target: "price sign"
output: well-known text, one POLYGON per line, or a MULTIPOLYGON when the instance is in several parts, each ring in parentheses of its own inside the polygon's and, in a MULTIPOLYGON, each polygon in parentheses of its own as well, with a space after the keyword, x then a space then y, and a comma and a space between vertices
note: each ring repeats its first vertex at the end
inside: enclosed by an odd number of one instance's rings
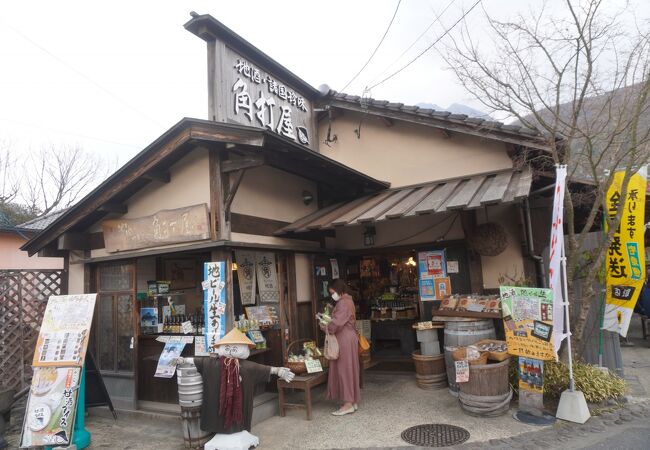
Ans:
POLYGON ((183 334, 192 334, 194 331, 193 325, 192 325, 191 321, 187 321, 182 323, 182 330, 183 334))
POLYGON ((308 373, 313 373, 322 372, 323 370, 320 360, 315 359, 317 360, 309 360, 305 361, 305 365, 308 373))
POLYGON ((465 359, 460 361, 455 361, 456 375, 456 382, 458 383, 469 382, 469 363, 465 359))

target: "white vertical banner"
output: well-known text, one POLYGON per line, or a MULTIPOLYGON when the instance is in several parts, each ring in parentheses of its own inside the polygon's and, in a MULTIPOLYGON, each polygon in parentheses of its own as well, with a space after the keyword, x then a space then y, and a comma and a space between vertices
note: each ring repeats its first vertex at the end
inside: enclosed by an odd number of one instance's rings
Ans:
POLYGON ((256 252, 256 266, 258 289, 261 302, 266 303, 278 303, 280 297, 278 279, 275 256, 274 252, 256 252))
POLYGON ((558 165, 556 168, 556 181, 554 193, 553 214, 552 218, 551 237, 549 251, 549 287, 553 292, 553 324, 554 348, 556 353, 558 352, 562 341, 568 336, 564 331, 564 301, 562 289, 561 258, 564 245, 563 222, 563 211, 567 169, 565 165, 558 165))
POLYGON ((255 280, 256 282, 256 276, 255 251, 235 250, 235 257, 237 264, 237 273, 241 298, 242 305, 255 305, 256 303, 255 295, 256 287, 255 280))

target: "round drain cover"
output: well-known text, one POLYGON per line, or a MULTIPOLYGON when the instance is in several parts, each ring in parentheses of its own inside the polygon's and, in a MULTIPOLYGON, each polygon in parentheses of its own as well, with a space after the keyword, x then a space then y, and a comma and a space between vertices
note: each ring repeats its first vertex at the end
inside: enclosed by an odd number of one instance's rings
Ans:
POLYGON ((470 433, 463 428, 456 426, 444 424, 425 424, 409 428, 402 432, 401 436, 403 440, 413 445, 429 447, 445 447, 460 444, 469 439, 470 433))

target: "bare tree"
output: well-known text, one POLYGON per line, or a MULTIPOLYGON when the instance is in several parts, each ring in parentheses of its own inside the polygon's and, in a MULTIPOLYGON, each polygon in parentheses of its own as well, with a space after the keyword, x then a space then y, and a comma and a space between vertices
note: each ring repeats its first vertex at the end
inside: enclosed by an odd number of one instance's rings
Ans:
POLYGON ((0 139, 0 206, 13 202, 17 197, 19 190, 18 178, 15 173, 15 167, 16 161, 10 151, 10 146, 9 142, 0 139))
MULTIPOLYGON (((448 43, 445 59, 462 84, 475 98, 493 111, 499 112, 540 133, 546 140, 549 150, 545 155, 526 153, 520 162, 551 170, 554 164, 567 164, 570 179, 580 179, 593 186, 593 190, 569 183, 565 204, 565 223, 567 227, 567 269, 571 291, 577 276, 596 282, 614 232, 622 216, 623 202, 615 217, 608 217, 609 232, 593 253, 590 267, 581 267, 581 253, 587 234, 601 219, 601 212, 606 210, 606 192, 616 170, 625 169, 627 174, 623 182, 621 196, 626 197, 628 180, 635 168, 648 163, 650 152, 650 33, 648 23, 625 15, 625 9, 607 14, 602 0, 564 1, 562 8, 542 8, 511 21, 499 21, 484 10, 488 25, 488 35, 471 32, 466 24, 448 43), (576 220, 578 209, 582 212, 580 221, 576 220)), ((580 349, 588 315, 596 294, 592 282, 584 282, 585 289, 572 331, 580 349)))
POLYGON ((23 180, 22 195, 23 202, 32 211, 39 214, 46 214, 57 209, 67 208, 73 204, 97 182, 107 176, 107 166, 101 158, 84 151, 81 147, 69 145, 58 146, 50 145, 31 155, 24 164, 23 170, 25 175, 23 180))

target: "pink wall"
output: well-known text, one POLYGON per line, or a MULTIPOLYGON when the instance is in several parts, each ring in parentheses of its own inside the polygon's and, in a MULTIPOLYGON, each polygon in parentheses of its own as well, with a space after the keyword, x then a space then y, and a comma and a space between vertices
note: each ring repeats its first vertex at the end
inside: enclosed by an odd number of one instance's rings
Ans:
POLYGON ((28 253, 19 249, 27 240, 15 233, 5 232, 0 232, 0 269, 62 269, 64 264, 63 258, 59 258, 39 257, 35 255, 29 258, 28 253))

